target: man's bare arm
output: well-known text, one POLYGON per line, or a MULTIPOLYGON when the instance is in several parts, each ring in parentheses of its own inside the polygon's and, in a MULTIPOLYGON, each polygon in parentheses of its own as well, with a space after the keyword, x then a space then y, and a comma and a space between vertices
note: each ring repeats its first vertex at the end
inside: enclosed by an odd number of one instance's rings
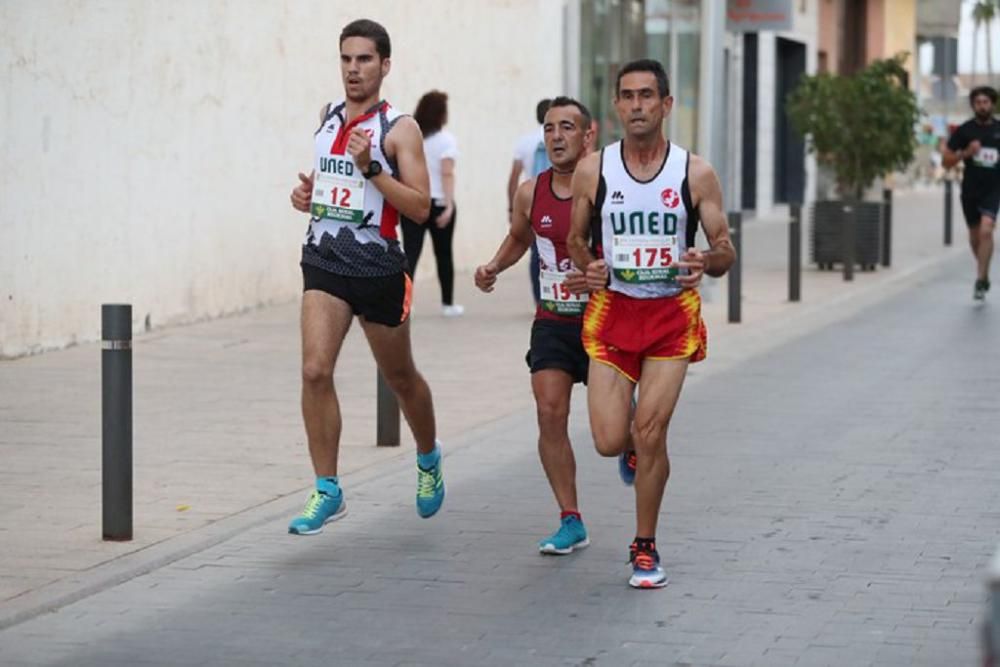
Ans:
POLYGON ((977 153, 981 146, 980 142, 977 140, 972 142, 962 149, 953 151, 944 141, 942 148, 942 164, 946 169, 950 169, 966 159, 972 158, 977 153))
POLYGON ((573 176, 571 188, 572 192, 571 225, 567 238, 567 248, 574 264, 583 271, 596 259, 589 250, 590 225, 599 178, 600 158, 599 154, 595 153, 586 157, 578 164, 573 176))
MULTIPOLYGON (((311 201, 314 184, 314 173, 312 172, 308 176, 301 172, 298 175, 300 181, 293 190, 290 197, 291 203, 296 210, 307 213, 311 212, 311 201)), ((320 109, 319 113, 320 125, 322 126, 326 119, 329 105, 323 105, 320 109)))
POLYGON ((499 273, 517 263, 535 240, 535 236, 532 229, 530 217, 534 191, 535 179, 528 179, 517 188, 513 202, 513 207, 511 223, 508 234, 498 250, 492 261, 497 264, 499 273))
POLYGON ((735 249, 730 238, 728 224, 723 205, 721 187, 718 177, 709 163, 699 156, 692 155, 689 167, 689 185, 694 207, 698 210, 703 228, 710 247, 707 251, 693 250, 693 256, 701 259, 703 272, 714 277, 722 276, 726 273, 736 259, 735 249))
MULTIPOLYGON (((389 165, 383 165, 383 172, 369 180, 376 187, 386 199, 400 214, 417 223, 426 223, 430 213, 430 190, 429 177, 423 151, 423 138, 417 123, 411 117, 402 117, 393 127, 385 139, 387 153, 395 159, 399 172, 398 180, 389 173, 389 165)), ((369 148, 356 155, 352 152, 359 169, 365 172, 371 159, 369 148)), ((355 139, 359 135, 353 135, 349 147, 349 151, 355 139)))
POLYGON ((493 290, 498 274, 516 263, 525 253, 534 241, 535 236, 531 226, 530 215, 533 198, 535 179, 530 179, 517 188, 512 205, 511 224, 507 234, 490 262, 478 267, 474 277, 476 286, 487 293, 493 290))

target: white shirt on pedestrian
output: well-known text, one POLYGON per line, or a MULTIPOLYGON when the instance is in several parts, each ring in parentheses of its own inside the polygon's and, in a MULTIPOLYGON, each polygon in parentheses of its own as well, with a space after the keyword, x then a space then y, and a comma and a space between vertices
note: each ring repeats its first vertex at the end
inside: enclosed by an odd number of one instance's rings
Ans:
POLYGON ((459 153, 455 137, 446 130, 442 129, 424 138, 424 151, 430 179, 430 194, 432 199, 439 200, 444 200, 446 196, 443 188, 441 162, 445 159, 456 159, 459 153))
POLYGON ((542 126, 538 126, 536 130, 524 135, 517 140, 514 153, 514 159, 520 162, 522 166, 522 170, 520 178, 522 182, 534 176, 533 172, 536 152, 540 143, 544 144, 544 130, 542 126))

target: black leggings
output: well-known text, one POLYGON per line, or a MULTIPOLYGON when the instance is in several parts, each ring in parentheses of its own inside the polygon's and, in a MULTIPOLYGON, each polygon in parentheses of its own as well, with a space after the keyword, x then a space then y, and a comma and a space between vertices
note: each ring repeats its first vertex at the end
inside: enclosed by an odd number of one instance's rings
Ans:
POLYGON ((408 261, 411 278, 415 279, 417 266, 424 242, 426 229, 430 231, 437 267, 438 278, 440 283, 442 304, 447 306, 453 304, 454 276, 452 242, 458 208, 453 209, 452 216, 445 227, 439 228, 434 221, 445 208, 433 202, 429 218, 425 224, 419 224, 403 217, 401 222, 404 251, 408 261))

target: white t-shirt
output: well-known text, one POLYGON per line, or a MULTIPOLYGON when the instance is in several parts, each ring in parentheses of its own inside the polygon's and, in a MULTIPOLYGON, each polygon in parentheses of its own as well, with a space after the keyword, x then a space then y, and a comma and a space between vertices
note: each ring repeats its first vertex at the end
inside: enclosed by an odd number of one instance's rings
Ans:
POLYGON ((541 125, 538 129, 519 138, 515 146, 514 159, 521 162, 522 166, 522 170, 520 178, 522 182, 537 175, 533 173, 536 151, 540 142, 544 142, 544 131, 541 125))
POLYGON ((442 129, 424 138, 424 149, 430 180, 430 194, 432 199, 441 200, 445 199, 445 193, 443 188, 441 163, 442 159, 456 159, 459 154, 455 137, 446 130, 442 129))

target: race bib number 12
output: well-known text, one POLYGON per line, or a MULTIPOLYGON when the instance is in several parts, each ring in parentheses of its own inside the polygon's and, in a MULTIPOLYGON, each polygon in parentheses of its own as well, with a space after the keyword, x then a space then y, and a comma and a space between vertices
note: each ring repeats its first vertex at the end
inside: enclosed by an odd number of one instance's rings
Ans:
POLYGON ((361 224, 364 218, 364 198, 366 182, 349 156, 322 156, 316 176, 311 205, 311 213, 315 218, 361 224))

